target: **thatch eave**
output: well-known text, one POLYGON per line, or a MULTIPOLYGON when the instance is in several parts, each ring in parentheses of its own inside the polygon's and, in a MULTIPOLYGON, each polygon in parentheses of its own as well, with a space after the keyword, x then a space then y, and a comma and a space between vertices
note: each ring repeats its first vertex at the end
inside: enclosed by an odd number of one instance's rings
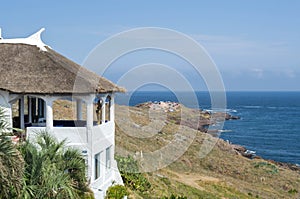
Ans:
POLYGON ((68 95, 73 94, 103 93, 118 92, 127 92, 124 88, 119 87, 110 81, 79 65, 51 49, 46 47, 47 51, 41 51, 38 47, 25 44, 4 44, 0 44, 0 90, 6 90, 12 93, 19 93, 51 95, 59 95, 64 94, 68 95))

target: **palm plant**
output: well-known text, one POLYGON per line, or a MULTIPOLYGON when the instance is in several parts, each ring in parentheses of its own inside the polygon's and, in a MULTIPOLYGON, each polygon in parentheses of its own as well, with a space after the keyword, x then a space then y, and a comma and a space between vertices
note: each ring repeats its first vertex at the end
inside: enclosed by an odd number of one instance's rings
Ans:
POLYGON ((0 135, 2 135, 6 134, 11 131, 11 128, 9 127, 8 118, 6 114, 4 109, 1 106, 0 109, 0 135))
POLYGON ((66 147, 66 140, 59 142, 47 132, 39 132, 34 142, 28 141, 22 145, 21 150, 26 163, 25 172, 25 184, 22 197, 25 198, 80 198, 88 189, 87 182, 85 176, 85 163, 80 151, 75 149, 66 147))
POLYGON ((9 127, 8 120, 5 114, 5 112, 0 106, 0 198, 15 198, 20 196, 22 185, 22 180, 24 168, 24 163, 23 159, 21 155, 14 144, 12 143, 11 139, 7 135, 12 131, 9 127))

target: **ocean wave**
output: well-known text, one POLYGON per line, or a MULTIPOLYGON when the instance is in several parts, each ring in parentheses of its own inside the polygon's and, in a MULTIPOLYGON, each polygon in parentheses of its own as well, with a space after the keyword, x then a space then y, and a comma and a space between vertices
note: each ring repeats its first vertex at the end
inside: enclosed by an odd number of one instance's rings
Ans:
POLYGON ((244 108, 249 108, 252 109, 250 108, 255 109, 262 108, 262 106, 241 106, 244 108))
POLYGON ((223 133, 228 132, 232 132, 232 130, 228 130, 224 129, 225 130, 218 130, 218 132, 223 133))
POLYGON ((256 154, 256 151, 248 150, 247 149, 245 153, 248 154, 256 154))
POLYGON ((300 107, 296 107, 286 106, 269 106, 266 108, 270 109, 285 110, 299 110, 300 108, 300 107))
POLYGON ((239 112, 237 110, 233 109, 205 109, 203 110, 211 113, 222 112, 227 112, 225 113, 232 112, 234 113, 239 112))

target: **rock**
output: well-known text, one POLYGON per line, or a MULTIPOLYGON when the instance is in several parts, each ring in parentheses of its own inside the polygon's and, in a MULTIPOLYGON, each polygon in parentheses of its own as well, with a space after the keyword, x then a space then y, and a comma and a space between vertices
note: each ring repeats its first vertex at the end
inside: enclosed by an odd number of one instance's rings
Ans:
POLYGON ((243 152, 244 153, 248 150, 244 147, 240 145, 237 145, 233 144, 232 147, 233 149, 241 153, 243 152))
POLYGON ((241 118, 239 116, 235 116, 227 114, 226 113, 226 118, 224 119, 229 120, 237 120, 241 118))

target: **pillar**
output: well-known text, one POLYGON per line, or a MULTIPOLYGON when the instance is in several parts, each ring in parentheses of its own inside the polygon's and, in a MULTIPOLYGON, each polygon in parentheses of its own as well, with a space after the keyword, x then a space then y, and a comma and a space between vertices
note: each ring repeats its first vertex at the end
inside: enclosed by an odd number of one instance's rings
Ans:
POLYGON ((115 96, 111 95, 111 99, 109 111, 110 111, 110 121, 114 121, 115 108, 114 103, 114 97, 115 96))
POLYGON ((81 99, 77 99, 76 102, 76 106, 77 120, 82 120, 82 100, 81 99))
POLYGON ((92 128, 93 126, 93 101, 88 101, 86 105, 87 105, 86 115, 87 119, 86 123, 87 122, 86 126, 89 128, 92 128))
POLYGON ((53 109, 52 107, 53 103, 53 99, 49 98, 47 98, 45 99, 46 103, 46 126, 47 130, 51 131, 53 128, 53 109))
POLYGON ((93 182, 94 178, 95 172, 94 169, 94 165, 95 163, 93 151, 92 133, 93 123, 93 102, 94 98, 91 96, 90 96, 86 98, 86 122, 87 134, 88 152, 88 175, 93 182))
POLYGON ((24 96, 22 96, 19 100, 19 113, 20 123, 20 127, 21 129, 25 129, 24 114, 24 96))

